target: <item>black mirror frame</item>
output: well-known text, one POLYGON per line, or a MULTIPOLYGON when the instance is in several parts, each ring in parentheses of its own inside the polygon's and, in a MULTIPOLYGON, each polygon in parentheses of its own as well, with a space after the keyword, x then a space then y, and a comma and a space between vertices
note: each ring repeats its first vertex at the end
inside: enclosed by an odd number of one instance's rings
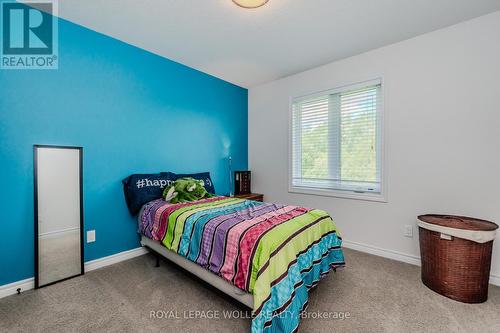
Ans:
POLYGON ((43 145, 35 144, 33 147, 33 159, 34 181, 34 247, 35 289, 37 289, 76 277, 84 274, 84 232, 83 203, 83 147, 73 146, 43 145), (39 282, 39 257, 38 226, 38 197, 37 174, 37 149, 40 148, 73 149, 79 150, 79 180, 80 202, 80 273, 75 275, 71 276, 42 285, 39 282))

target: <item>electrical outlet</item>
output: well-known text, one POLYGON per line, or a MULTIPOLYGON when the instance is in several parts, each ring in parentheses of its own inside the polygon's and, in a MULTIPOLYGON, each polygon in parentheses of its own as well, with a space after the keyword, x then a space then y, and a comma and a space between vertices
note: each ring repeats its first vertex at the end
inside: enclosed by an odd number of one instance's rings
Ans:
POLYGON ((87 232, 87 243, 90 243, 95 242, 96 239, 95 230, 90 230, 88 231, 87 232))
POLYGON ((411 225, 405 225, 404 236, 407 237, 412 238, 413 236, 413 226, 411 225))

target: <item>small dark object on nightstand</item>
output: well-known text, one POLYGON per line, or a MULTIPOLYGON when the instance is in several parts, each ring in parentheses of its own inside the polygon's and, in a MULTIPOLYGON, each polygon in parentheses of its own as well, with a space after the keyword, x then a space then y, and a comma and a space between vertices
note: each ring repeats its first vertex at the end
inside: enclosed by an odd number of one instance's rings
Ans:
POLYGON ((251 171, 235 171, 234 173, 235 195, 251 194, 251 171))

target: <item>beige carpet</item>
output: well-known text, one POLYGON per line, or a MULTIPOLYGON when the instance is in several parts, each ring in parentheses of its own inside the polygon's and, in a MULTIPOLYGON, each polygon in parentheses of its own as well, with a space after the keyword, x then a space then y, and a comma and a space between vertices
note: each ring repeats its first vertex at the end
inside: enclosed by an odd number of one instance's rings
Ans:
MULTIPOLYGON (((5 332, 225 332, 249 332, 250 320, 246 318, 223 319, 223 311, 240 311, 238 307, 198 281, 166 262, 159 268, 154 268, 154 256, 147 255, 91 272, 82 276, 38 290, 8 297, 0 300, 0 331, 5 332), (220 314, 220 319, 189 319, 191 311, 213 311, 220 314), (179 318, 150 319, 150 311, 163 311, 167 315, 179 318)), ((299 332, 500 332, 500 288, 491 286, 489 302, 477 305, 462 304, 436 294, 421 284, 417 267, 353 251, 346 250, 346 269, 326 277, 310 295, 309 314, 325 313, 332 318, 337 314, 350 312, 348 319, 316 318, 304 319, 299 332)))

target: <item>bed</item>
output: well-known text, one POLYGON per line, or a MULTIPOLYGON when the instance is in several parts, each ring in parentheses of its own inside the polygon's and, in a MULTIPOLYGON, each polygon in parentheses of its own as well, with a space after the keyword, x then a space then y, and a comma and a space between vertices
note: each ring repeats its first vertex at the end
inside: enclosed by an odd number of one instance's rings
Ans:
POLYGON ((142 244, 187 270, 226 294, 252 309, 252 332, 296 332, 300 323, 300 314, 306 309, 308 302, 308 291, 318 283, 320 279, 333 270, 344 265, 344 259, 341 247, 341 239, 331 218, 325 211, 295 206, 267 203, 228 197, 219 196, 191 202, 171 204, 161 199, 150 201, 143 206, 138 217, 139 230, 142 244))

